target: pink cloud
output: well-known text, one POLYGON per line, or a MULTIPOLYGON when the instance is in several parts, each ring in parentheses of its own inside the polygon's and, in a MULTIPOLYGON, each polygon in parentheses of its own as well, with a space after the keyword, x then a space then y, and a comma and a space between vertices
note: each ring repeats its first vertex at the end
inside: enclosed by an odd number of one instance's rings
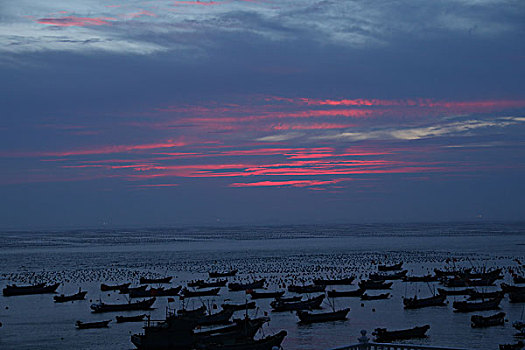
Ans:
POLYGON ((109 17, 94 17, 92 18, 88 17, 66 16, 65 17, 53 18, 42 18, 37 20, 38 23, 56 26, 68 27, 71 26, 92 26, 111 25, 109 21, 113 21, 117 19, 109 17))
POLYGON ((335 184, 339 182, 345 181, 349 181, 352 179, 337 179, 333 180, 328 180, 324 181, 320 180, 297 180, 275 181, 264 181, 249 183, 233 183, 228 186, 230 187, 279 187, 283 186, 302 187, 318 186, 335 184))
POLYGON ((58 157, 70 156, 79 155, 90 155, 103 154, 122 153, 136 151, 148 150, 165 148, 180 147, 187 145, 187 143, 180 141, 176 141, 168 140, 167 142, 159 143, 146 144, 128 145, 119 145, 98 147, 89 149, 76 150, 55 152, 49 152, 39 153, 40 155, 58 157))

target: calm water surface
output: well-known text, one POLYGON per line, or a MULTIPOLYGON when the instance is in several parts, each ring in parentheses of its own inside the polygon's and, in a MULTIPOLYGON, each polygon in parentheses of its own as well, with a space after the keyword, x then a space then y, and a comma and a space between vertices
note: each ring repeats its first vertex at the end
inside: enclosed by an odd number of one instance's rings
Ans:
MULTIPOLYGON (((74 326, 76 320, 88 321, 112 319, 119 313, 91 314, 89 305, 99 299, 109 302, 125 302, 125 296, 100 291, 100 283, 138 282, 139 275, 174 276, 173 285, 180 285, 194 279, 205 279, 209 270, 225 270, 231 267, 239 268, 239 276, 231 281, 243 281, 263 277, 269 280, 268 290, 281 290, 284 284, 309 282, 312 277, 342 276, 355 275, 360 278, 375 271, 373 261, 392 262, 404 261, 410 275, 429 273, 435 267, 443 268, 451 257, 462 267, 496 267, 517 268, 516 258, 525 260, 525 224, 515 223, 509 224, 480 224, 354 225, 160 229, 126 230, 89 230, 42 232, 4 232, 0 234, 0 287, 15 281, 20 285, 37 281, 60 281, 59 293, 72 294, 80 287, 88 292, 87 300, 61 304, 54 304, 51 295, 0 297, 0 349, 131 349, 130 335, 141 331, 142 324, 110 324, 110 328, 78 331, 74 326)), ((502 308, 510 322, 504 326, 473 330, 470 326, 470 314, 453 313, 451 304, 454 299, 450 297, 448 306, 405 311, 402 306, 402 296, 429 296, 437 284, 395 282, 391 293, 393 297, 387 300, 362 302, 356 298, 339 298, 335 300, 335 308, 351 307, 348 321, 301 326, 294 313, 271 313, 268 300, 256 301, 259 309, 250 311, 251 316, 269 313, 271 321, 263 330, 264 336, 286 328, 289 334, 282 346, 287 350, 306 349, 328 349, 356 342, 361 328, 370 331, 377 327, 397 329, 430 324, 429 338, 411 341, 418 344, 454 346, 472 349, 497 349, 499 343, 513 343, 515 330, 509 325, 523 314, 523 304, 509 304, 507 300, 502 301, 502 308)), ((224 287, 219 297, 190 300, 188 307, 198 307, 202 302, 212 307, 228 299, 234 302, 243 302, 246 297, 242 292, 230 293, 224 287)), ((168 298, 158 298, 151 317, 163 320, 168 298)), ((182 303, 178 300, 170 305, 178 309, 182 303)), ((335 289, 353 289, 357 286, 342 286, 335 289)), ((487 315, 495 312, 487 311, 479 314, 487 315)), ((486 291, 498 289, 490 286, 486 291)))

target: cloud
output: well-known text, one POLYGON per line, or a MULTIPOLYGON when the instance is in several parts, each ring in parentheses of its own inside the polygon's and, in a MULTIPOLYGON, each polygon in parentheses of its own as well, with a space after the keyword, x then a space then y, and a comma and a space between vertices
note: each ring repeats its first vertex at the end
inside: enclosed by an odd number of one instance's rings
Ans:
POLYGON ((520 120, 515 118, 510 121, 507 117, 493 120, 469 120, 438 124, 424 127, 385 128, 380 130, 345 132, 334 134, 317 136, 314 138, 323 139, 342 139, 354 141, 373 140, 389 140, 393 139, 400 140, 415 140, 428 138, 460 135, 473 130, 494 127, 501 128, 517 124, 520 120))

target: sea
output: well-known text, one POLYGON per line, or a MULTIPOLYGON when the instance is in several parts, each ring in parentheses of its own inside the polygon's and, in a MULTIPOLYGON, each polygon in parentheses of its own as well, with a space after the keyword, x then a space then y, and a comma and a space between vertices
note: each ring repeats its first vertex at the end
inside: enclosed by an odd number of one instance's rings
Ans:
MULTIPOLYGON (((402 262, 409 275, 431 274, 434 268, 472 268, 476 270, 504 268, 505 282, 511 283, 511 272, 525 273, 521 264, 525 261, 525 222, 476 222, 472 223, 440 223, 260 226, 58 230, 50 231, 0 231, 0 289, 10 284, 24 285, 39 282, 61 282, 57 294, 74 294, 79 288, 89 291, 85 300, 58 304, 53 302, 52 294, 0 297, 0 349, 134 349, 130 335, 142 332, 143 323, 115 323, 115 316, 140 314, 144 312, 93 314, 89 306, 101 300, 107 303, 126 303, 127 295, 100 291, 100 283, 113 284, 129 282, 136 286, 141 276, 156 277, 173 276, 171 286, 186 285, 190 280, 207 279, 209 271, 238 270, 238 275, 229 278, 229 282, 246 282, 266 277, 268 291, 286 290, 289 284, 310 284, 315 277, 332 278, 355 276, 356 280, 352 286, 330 286, 326 289, 347 290, 356 289, 358 280, 377 270, 377 264, 391 264, 402 262), (88 322, 112 319, 108 329, 77 330, 74 323, 78 320, 88 322)), ((372 340, 375 328, 401 329, 428 324, 430 328, 425 338, 399 342, 411 344, 481 350, 498 349, 498 344, 517 343, 512 322, 523 318, 524 304, 511 304, 506 296, 499 307, 506 315, 506 325, 487 328, 472 328, 470 319, 473 314, 490 315, 499 311, 456 313, 452 307, 453 301, 465 298, 449 296, 447 305, 413 310, 404 310, 402 297, 427 297, 435 293, 438 283, 410 283, 394 280, 393 289, 370 294, 389 292, 392 296, 386 300, 362 301, 358 298, 326 299, 323 305, 325 311, 350 307, 348 320, 307 325, 299 324, 297 315, 291 312, 277 313, 271 311, 270 300, 257 300, 257 309, 247 311, 250 317, 270 316, 270 320, 255 337, 261 338, 286 329, 287 335, 281 347, 286 350, 327 350, 357 343, 363 329, 372 340)), ((243 303, 250 299, 245 292, 230 292, 223 287, 219 296, 186 299, 159 297, 149 313, 152 320, 164 320, 167 310, 205 306, 216 313, 223 302, 243 303)), ((496 286, 477 289, 480 291, 494 291, 500 288, 496 286)), ((238 311, 234 316, 240 318, 245 316, 246 311, 238 311)))

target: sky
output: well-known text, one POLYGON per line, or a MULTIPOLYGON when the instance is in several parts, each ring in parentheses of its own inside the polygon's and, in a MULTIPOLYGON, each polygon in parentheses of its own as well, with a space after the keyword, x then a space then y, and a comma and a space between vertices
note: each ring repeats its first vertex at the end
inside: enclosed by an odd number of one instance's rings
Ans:
POLYGON ((525 219, 525 2, 497 0, 379 1, 355 0, 336 1, 242 0, 193 1, 79 0, 34 1, 22 0, 0 2, 0 229, 119 226, 293 224, 507 220, 525 219))

